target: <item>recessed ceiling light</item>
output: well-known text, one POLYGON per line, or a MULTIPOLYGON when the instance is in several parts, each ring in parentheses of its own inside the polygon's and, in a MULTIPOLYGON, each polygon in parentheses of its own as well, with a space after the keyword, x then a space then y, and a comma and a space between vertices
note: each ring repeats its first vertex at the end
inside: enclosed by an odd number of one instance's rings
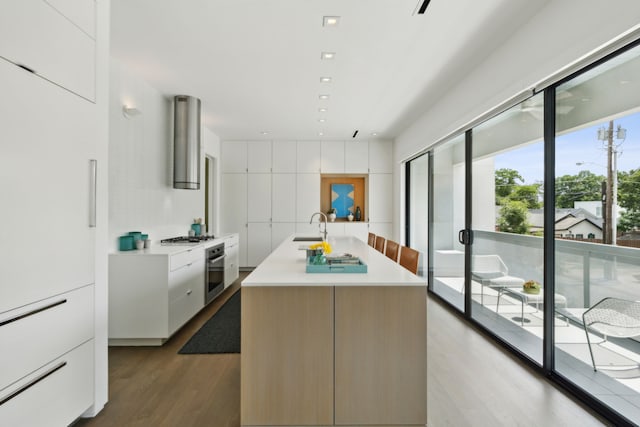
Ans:
POLYGON ((327 94, 321 94, 320 96, 319 94, 319 99, 324 100, 328 100, 330 96, 327 94))
POLYGON ((338 16, 323 16, 323 26, 326 27, 334 27, 339 25, 340 17, 338 16))
POLYGON ((323 83, 330 83, 332 80, 332 78, 330 77, 320 77, 320 82, 323 83))
POLYGON ((336 53, 334 52, 321 52, 321 59, 324 60, 331 60, 335 58, 336 53))
POLYGON ((323 132, 319 132, 318 135, 320 136, 324 136, 324 133, 323 132))
POLYGON ((620 80, 620 84, 623 85, 630 83, 630 81, 628 80, 620 80))
POLYGON ((326 108, 322 107, 324 108, 319 108, 318 111, 322 113, 327 112, 328 110, 328 108, 326 108))
POLYGON ((371 133, 372 136, 376 136, 379 134, 376 132, 371 133))
POLYGON ((318 122, 324 123, 326 120, 325 118, 322 118, 318 119, 318 122))
POLYGON ((268 135, 268 132, 266 131, 261 131, 261 135, 268 135))

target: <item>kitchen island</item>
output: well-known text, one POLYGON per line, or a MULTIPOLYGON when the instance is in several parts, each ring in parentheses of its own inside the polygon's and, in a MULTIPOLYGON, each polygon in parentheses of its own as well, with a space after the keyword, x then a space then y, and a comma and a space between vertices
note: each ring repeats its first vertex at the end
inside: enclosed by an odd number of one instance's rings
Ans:
POLYGON ((294 242, 293 235, 282 244, 242 282, 241 424, 246 426, 283 425, 425 425, 427 417, 426 404, 426 282, 354 237, 328 237, 334 251, 331 255, 348 253, 361 258, 368 268, 368 273, 306 273, 305 251, 298 248, 305 242, 294 242))

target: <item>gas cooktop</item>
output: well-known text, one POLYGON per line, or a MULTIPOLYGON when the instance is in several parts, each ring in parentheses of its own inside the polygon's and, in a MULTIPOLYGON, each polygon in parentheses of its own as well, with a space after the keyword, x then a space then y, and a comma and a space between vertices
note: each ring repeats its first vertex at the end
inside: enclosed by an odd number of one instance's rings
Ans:
POLYGON ((193 245, 201 243, 216 238, 212 235, 202 235, 198 236, 180 236, 161 240, 161 245, 193 245))

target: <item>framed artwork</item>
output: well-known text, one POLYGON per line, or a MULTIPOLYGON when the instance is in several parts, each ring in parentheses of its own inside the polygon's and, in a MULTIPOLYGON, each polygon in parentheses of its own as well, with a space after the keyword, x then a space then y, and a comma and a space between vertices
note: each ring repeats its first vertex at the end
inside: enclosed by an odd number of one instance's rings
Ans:
POLYGON ((349 213, 355 211, 354 202, 354 184, 346 183, 333 183, 331 186, 331 208, 336 209, 336 215, 338 218, 343 217, 347 217, 349 213))

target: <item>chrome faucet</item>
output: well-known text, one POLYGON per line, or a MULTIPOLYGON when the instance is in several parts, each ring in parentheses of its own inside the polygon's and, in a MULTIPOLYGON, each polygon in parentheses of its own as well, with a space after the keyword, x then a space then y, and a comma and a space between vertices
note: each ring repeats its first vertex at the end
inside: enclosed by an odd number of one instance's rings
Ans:
POLYGON ((314 216, 319 214, 320 215, 324 218, 324 230, 322 233, 324 236, 323 241, 326 241, 327 239, 327 215, 322 212, 316 212, 313 214, 312 215, 310 220, 310 224, 312 224, 314 216))

